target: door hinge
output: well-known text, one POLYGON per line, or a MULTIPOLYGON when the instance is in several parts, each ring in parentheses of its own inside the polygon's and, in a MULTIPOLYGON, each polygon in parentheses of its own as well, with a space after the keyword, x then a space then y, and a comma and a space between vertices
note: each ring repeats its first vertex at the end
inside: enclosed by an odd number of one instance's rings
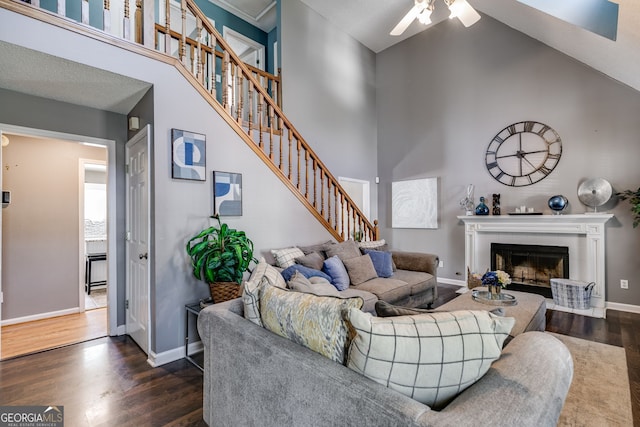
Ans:
POLYGON ((132 232, 128 231, 126 233, 125 240, 128 241, 126 242, 131 241, 131 233, 132 232))
POLYGON ((129 301, 128 298, 125 302, 125 309, 129 309, 129 301))
POLYGON ((125 164, 125 173, 128 174, 129 172, 129 164, 125 164))

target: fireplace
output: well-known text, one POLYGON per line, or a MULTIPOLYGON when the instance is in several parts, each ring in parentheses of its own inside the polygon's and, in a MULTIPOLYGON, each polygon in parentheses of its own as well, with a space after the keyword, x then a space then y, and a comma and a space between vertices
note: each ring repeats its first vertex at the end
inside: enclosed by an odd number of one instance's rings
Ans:
POLYGON ((518 290, 540 294, 548 298, 552 298, 550 283, 550 278, 569 278, 569 248, 562 246, 534 245, 491 243, 491 270, 504 270, 511 276, 512 282, 508 289, 518 290))

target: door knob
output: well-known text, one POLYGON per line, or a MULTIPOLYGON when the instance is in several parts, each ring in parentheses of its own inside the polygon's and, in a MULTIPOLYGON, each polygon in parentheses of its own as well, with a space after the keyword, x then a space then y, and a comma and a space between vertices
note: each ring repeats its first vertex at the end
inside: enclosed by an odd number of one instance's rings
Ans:
POLYGON ((139 254, 139 258, 140 260, 144 259, 148 259, 148 253, 143 253, 145 254, 139 254))

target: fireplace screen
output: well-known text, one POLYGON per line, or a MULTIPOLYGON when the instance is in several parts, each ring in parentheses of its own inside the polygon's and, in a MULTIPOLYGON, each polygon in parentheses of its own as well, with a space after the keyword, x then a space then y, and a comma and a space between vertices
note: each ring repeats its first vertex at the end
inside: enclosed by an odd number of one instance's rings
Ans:
MULTIPOLYGON (((532 287, 543 288, 550 291, 550 278, 569 278, 569 252, 568 247, 512 244, 505 244, 491 243, 491 264, 492 270, 503 270, 511 276, 512 283, 532 287)), ((535 288, 529 291, 536 292, 535 288)))

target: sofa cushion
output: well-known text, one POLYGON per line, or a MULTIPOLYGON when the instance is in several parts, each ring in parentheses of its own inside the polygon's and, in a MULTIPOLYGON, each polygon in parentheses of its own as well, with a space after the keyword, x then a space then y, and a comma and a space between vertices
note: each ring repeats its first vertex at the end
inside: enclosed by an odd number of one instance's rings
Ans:
POLYGON ((409 295, 416 295, 424 292, 428 289, 437 285, 433 275, 424 272, 404 270, 396 270, 394 273, 393 278, 408 283, 409 287, 409 295))
POLYGON ((502 344, 515 322, 513 318, 497 317, 486 311, 464 311, 381 318, 351 308, 349 312, 349 320, 357 332, 348 353, 347 366, 375 381, 438 410, 442 408, 461 392, 473 384, 487 372, 492 362, 500 357, 502 344))
POLYGON ((372 261, 378 277, 382 277, 387 278, 393 276, 393 265, 392 256, 390 252, 381 251, 369 249, 364 249, 364 253, 369 255, 372 261))
POLYGON ((336 255, 343 261, 347 259, 354 258, 362 255, 355 241, 351 240, 349 240, 342 242, 338 243, 327 248, 325 252, 328 258, 336 255))
POLYGON ((395 278, 374 278, 356 286, 357 289, 364 290, 373 293, 380 299, 392 303, 406 298, 410 293, 410 285, 405 282, 395 278))
POLYGON ((281 272, 281 276, 283 277, 285 281, 289 281, 293 276, 296 272, 300 272, 304 276, 308 278, 313 277, 321 277, 327 280, 331 280, 331 277, 327 274, 319 270, 313 269, 299 264, 295 264, 288 267, 281 272))
POLYGON ((328 274, 331 278, 331 283, 340 291, 344 290, 348 288, 350 283, 349 276, 345 267, 343 263, 340 258, 336 255, 335 255, 326 259, 323 264, 323 271, 328 274))
POLYGON ((313 283, 299 272, 296 272, 292 278, 288 282, 289 288, 295 291, 309 293, 321 296, 328 296, 341 297, 340 292, 328 281, 324 279, 315 283, 313 283))
POLYGON ((376 313, 375 308, 377 302, 379 301, 377 296, 367 291, 357 289, 353 287, 349 287, 349 288, 339 292, 341 298, 361 297, 364 301, 362 311, 374 314, 376 313))
MULTIPOLYGON (((375 304, 375 311, 378 317, 393 317, 398 316, 420 314, 438 312, 444 312, 447 310, 437 309, 424 309, 400 306, 394 305, 381 300, 378 300, 375 304)), ((502 317, 504 316, 504 309, 501 307, 497 307, 489 311, 493 314, 502 317)))
POLYGON ((374 266, 370 256, 368 255, 362 255, 357 257, 348 259, 343 261, 345 267, 348 273, 351 285, 356 286, 367 281, 378 277, 374 266))
POLYGON ((291 247, 287 248, 270 250, 275 259, 276 265, 281 268, 285 269, 290 266, 295 264, 295 258, 302 257, 305 255, 299 248, 295 247, 291 247))
POLYGON ((343 365, 352 332, 345 318, 347 312, 351 309, 360 310, 364 301, 360 298, 351 298, 347 299, 314 295, 281 289, 277 287, 265 285, 260 292, 260 312, 263 325, 269 330, 321 354, 343 365))
POLYGON ((336 244, 336 242, 332 240, 327 241, 322 243, 311 245, 305 246, 297 245, 302 251, 305 255, 313 252, 317 252, 325 258, 327 257, 325 251, 331 246, 336 244))
POLYGON ((302 257, 295 258, 295 262, 304 266, 318 270, 322 269, 325 258, 324 256, 317 252, 312 252, 307 254, 302 257))

